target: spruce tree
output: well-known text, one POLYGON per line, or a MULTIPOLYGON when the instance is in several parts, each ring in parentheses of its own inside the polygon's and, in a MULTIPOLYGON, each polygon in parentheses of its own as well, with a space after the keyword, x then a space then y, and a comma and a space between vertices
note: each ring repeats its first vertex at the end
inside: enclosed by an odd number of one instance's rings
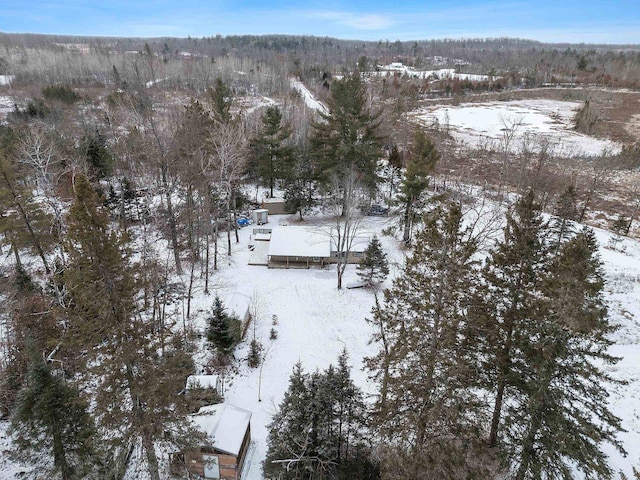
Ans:
POLYGON ((462 215, 459 205, 450 205, 448 209, 439 207, 425 215, 425 228, 417 235, 414 253, 407 260, 402 274, 394 280, 392 288, 385 292, 384 305, 374 309, 374 321, 380 328, 381 335, 375 337, 382 345, 380 353, 366 362, 381 386, 374 423, 383 444, 383 476, 390 478, 469 478, 474 475, 486 474, 481 429, 483 417, 481 404, 474 389, 474 378, 477 367, 471 348, 475 343, 475 338, 465 336, 466 309, 477 282, 475 262, 476 244, 468 238, 469 232, 462 229, 462 215))
POLYGON ((207 320, 208 324, 207 339, 212 345, 219 349, 222 354, 229 354, 233 347, 235 342, 233 335, 230 329, 230 318, 226 311, 222 301, 218 296, 216 296, 211 308, 210 314, 207 320))
POLYGON ((370 288, 384 281, 389 273, 389 269, 387 257, 378 238, 374 235, 370 241, 364 253, 364 257, 360 263, 356 266, 358 277, 364 282, 366 287, 370 288))
POLYGON ((304 373, 300 364, 296 365, 290 378, 289 388, 270 425, 267 442, 268 450, 264 465, 265 477, 287 480, 306 478, 315 480, 328 479, 361 480, 379 478, 379 472, 371 457, 365 426, 366 410, 361 391, 356 387, 351 379, 347 352, 343 351, 339 358, 337 367, 330 365, 324 372, 304 373))
POLYGON ((525 381, 518 369, 522 364, 521 359, 516 357, 521 350, 520 344, 526 340, 528 325, 536 321, 540 290, 540 279, 546 265, 547 251, 543 239, 547 231, 541 217, 540 207, 535 201, 534 191, 529 191, 508 211, 504 237, 491 251, 482 272, 484 282, 473 303, 470 317, 479 340, 478 347, 481 353, 482 364, 480 381, 484 383, 483 387, 494 392, 493 411, 489 435, 489 445, 494 448, 497 444, 505 400, 505 392, 516 387, 525 381))

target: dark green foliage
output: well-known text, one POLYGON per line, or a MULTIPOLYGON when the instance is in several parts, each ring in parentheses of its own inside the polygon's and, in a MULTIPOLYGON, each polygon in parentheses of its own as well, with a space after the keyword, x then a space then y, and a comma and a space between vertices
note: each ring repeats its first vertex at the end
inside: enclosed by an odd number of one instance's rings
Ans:
POLYGON ((66 104, 70 105, 80 100, 81 98, 70 86, 64 85, 47 85, 42 90, 42 96, 48 100, 56 100, 66 104))
POLYGON ((323 121, 312 124, 313 132, 311 141, 316 163, 317 174, 320 181, 329 186, 336 178, 341 182, 354 174, 357 182, 373 192, 378 182, 376 171, 378 157, 380 156, 381 140, 378 135, 379 119, 380 113, 371 113, 368 108, 367 93, 363 82, 359 74, 353 74, 331 84, 331 94, 327 102, 329 114, 321 114, 323 121))
POLYGON ((33 451, 46 452, 53 455, 54 463, 54 470, 65 480, 84 478, 91 467, 94 455, 94 440, 96 432, 87 411, 87 404, 80 398, 77 390, 66 383, 61 372, 53 372, 51 367, 33 350, 26 381, 18 396, 11 418, 11 429, 15 437, 15 445, 20 455, 26 459, 33 458, 33 451))
POLYGON ((490 455, 483 444, 484 406, 478 397, 473 385, 477 369, 477 360, 471 348, 477 341, 467 327, 465 313, 477 283, 475 264, 476 244, 468 238, 469 232, 462 229, 462 215, 459 205, 450 205, 448 209, 439 207, 425 215, 425 228, 417 235, 413 255, 407 259, 403 272, 394 280, 392 288, 385 291, 383 306, 376 305, 371 321, 376 331, 374 339, 382 347, 378 355, 366 361, 381 388, 376 405, 374 424, 383 444, 383 476, 390 478, 433 478, 443 479, 466 478, 489 478, 490 455))
POLYGON ((505 391, 517 388, 525 381, 524 373, 518 370, 523 364, 513 358, 528 324, 536 322, 540 295, 540 277, 545 267, 547 249, 543 241, 547 228, 542 221, 540 207, 535 201, 535 194, 530 190, 508 211, 504 237, 490 253, 482 273, 484 282, 473 303, 472 316, 475 327, 483 334, 478 337, 478 348, 481 353, 482 364, 480 380, 483 387, 495 391, 492 420, 489 437, 489 445, 494 447, 497 443, 503 408, 505 391))
POLYGON ((261 178, 264 185, 270 188, 270 196, 273 197, 273 192, 276 182, 289 176, 290 158, 293 154, 293 148, 285 144, 292 132, 290 128, 282 124, 282 113, 278 106, 268 106, 262 118, 263 128, 258 137, 254 139, 251 145, 255 163, 257 176, 261 178))
POLYGON ((607 408, 607 386, 617 382, 594 365, 598 363, 613 364, 616 360, 607 353, 610 342, 608 335, 612 332, 602 297, 603 279, 594 236, 591 231, 584 231, 561 243, 546 244, 548 229, 542 221, 539 208, 534 201, 534 194, 530 192, 519 200, 508 216, 504 240, 493 249, 483 272, 485 282, 481 297, 474 300, 471 318, 472 331, 477 333, 482 388, 495 392, 489 445, 496 446, 515 479, 572 478, 575 469, 582 471, 588 478, 611 479, 611 472, 600 446, 604 441, 619 447, 616 437, 621 422, 607 408))
POLYGON ((209 102, 210 102, 213 117, 215 121, 224 124, 232 120, 231 111, 230 111, 233 99, 233 93, 231 89, 219 76, 215 81, 214 86, 207 90, 209 102))
POLYGON ((264 347, 255 339, 253 339, 250 344, 250 349, 249 354, 247 360, 249 367, 255 368, 259 366, 261 362, 261 354, 264 347))
POLYGON ((68 258, 68 266, 64 273, 65 285, 69 293, 68 324, 68 341, 85 354, 73 360, 79 363, 78 370, 96 385, 93 407, 100 425, 105 431, 118 433, 110 436, 106 450, 115 471, 123 467, 121 461, 130 445, 140 444, 143 449, 150 477, 159 480, 158 461, 155 451, 156 443, 162 441, 175 445, 180 444, 186 438, 194 438, 185 420, 181 415, 183 403, 177 401, 187 376, 194 368, 178 337, 173 337, 168 330, 156 335, 154 322, 147 319, 138 310, 137 297, 141 287, 139 267, 132 263, 127 245, 127 236, 110 229, 108 214, 88 180, 83 176, 76 176, 75 198, 70 210, 65 248, 68 258), (171 438, 165 437, 165 432, 172 432, 171 438))
POLYGON ((361 392, 352 382, 346 351, 339 358, 337 367, 331 366, 323 372, 308 374, 304 373, 300 364, 295 366, 289 382, 289 388, 269 427, 268 450, 264 466, 265 477, 293 480, 303 478, 314 479, 374 480, 380 478, 378 467, 372 461, 364 427, 366 411, 361 392))
POLYGON ((37 97, 30 101, 27 106, 22 114, 28 117, 43 120, 48 117, 51 112, 51 108, 45 103, 44 99, 37 97))
POLYGON ((239 340, 240 329, 238 328, 239 320, 233 316, 228 314, 220 298, 216 296, 212 305, 210 313, 207 319, 208 328, 206 336, 211 345, 217 348, 223 354, 229 355, 239 340))
POLYGON ((294 152, 288 159, 285 176, 283 183, 287 211, 294 213, 298 212, 301 218, 315 203, 316 182, 314 168, 306 152, 299 150, 294 152))
POLYGON ((628 232, 629 219, 625 215, 619 214, 615 221, 612 223, 611 227, 612 231, 618 235, 626 235, 628 232))
POLYGON ((84 154, 88 165, 93 175, 97 178, 102 178, 112 175, 115 165, 115 160, 108 147, 106 141, 100 132, 97 131, 92 134, 85 137, 83 144, 84 154))
POLYGON ((406 167, 405 174, 400 189, 400 194, 399 199, 404 205, 404 215, 403 220, 404 228, 403 241, 407 244, 411 242, 412 228, 416 220, 416 214, 415 210, 419 203, 422 195, 429 185, 430 177, 433 173, 440 156, 432 142, 421 129, 416 129, 414 136, 414 141, 406 167))
POLYGON ((551 230, 554 234, 556 243, 559 244, 571 237, 575 232, 574 223, 578 219, 577 197, 574 185, 569 185, 558 199, 554 208, 554 217, 550 224, 551 230))
POLYGON ((276 340, 278 337, 278 333, 276 329, 275 328, 271 328, 269 338, 271 340, 276 340))
POLYGON ((364 283, 366 287, 370 288, 384 281, 389 273, 389 269, 387 257, 378 238, 374 235, 370 241, 364 253, 364 257, 361 262, 357 265, 357 274, 364 283))

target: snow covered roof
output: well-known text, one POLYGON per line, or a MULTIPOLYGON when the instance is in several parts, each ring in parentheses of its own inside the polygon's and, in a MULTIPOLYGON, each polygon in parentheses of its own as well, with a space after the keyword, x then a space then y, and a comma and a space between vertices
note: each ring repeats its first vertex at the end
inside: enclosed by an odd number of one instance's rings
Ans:
POLYGON ((269 197, 271 198, 267 198, 263 199, 263 204, 278 203, 284 203, 286 202, 284 198, 276 197, 269 197))
POLYGON ((240 318, 240 320, 244 320, 247 313, 251 304, 251 297, 245 294, 237 292, 232 292, 225 295, 221 295, 220 297, 228 313, 234 314, 240 318))
POLYGON ((275 256, 306 257, 330 257, 330 237, 328 232, 316 227, 280 226, 282 227, 273 227, 271 237, 269 244, 269 256, 275 256))
POLYGON ((212 442, 213 447, 223 452, 233 455, 238 455, 240 451, 244 437, 249 426, 252 414, 251 412, 227 403, 201 407, 197 414, 191 415, 191 419, 200 430, 207 435, 212 442))
POLYGON ((197 387, 217 389, 219 378, 217 375, 191 375, 187 378, 186 385, 186 389, 197 388, 197 387))
MULTIPOLYGON (((360 253, 365 251, 371 238, 367 235, 356 235, 351 242, 349 250, 352 253, 360 253)), ((331 252, 337 252, 336 242, 336 238, 332 236, 331 245, 331 252)))

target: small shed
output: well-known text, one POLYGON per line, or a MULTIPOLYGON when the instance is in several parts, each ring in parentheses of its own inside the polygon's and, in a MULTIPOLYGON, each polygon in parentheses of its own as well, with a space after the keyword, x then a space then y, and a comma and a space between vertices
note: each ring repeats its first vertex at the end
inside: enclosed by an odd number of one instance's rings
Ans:
POLYGON ((262 201, 261 209, 266 209, 270 215, 280 214, 284 214, 288 213, 286 209, 286 202, 284 198, 276 197, 266 198, 262 201))
POLYGON ((221 380, 218 375, 191 375, 187 378, 186 385, 186 390, 190 390, 196 388, 202 388, 215 390, 220 396, 223 396, 223 388, 221 380))
POLYGON ((255 225, 263 225, 267 223, 268 223, 268 216, 269 210, 265 209, 257 209, 252 211, 252 219, 255 225))
POLYGON ((250 421, 252 415, 250 411, 225 403, 203 407, 195 414, 190 417, 195 426, 206 435, 206 444, 196 450, 184 452, 184 459, 187 470, 191 473, 207 479, 230 480, 241 480, 248 449, 251 439, 250 421))

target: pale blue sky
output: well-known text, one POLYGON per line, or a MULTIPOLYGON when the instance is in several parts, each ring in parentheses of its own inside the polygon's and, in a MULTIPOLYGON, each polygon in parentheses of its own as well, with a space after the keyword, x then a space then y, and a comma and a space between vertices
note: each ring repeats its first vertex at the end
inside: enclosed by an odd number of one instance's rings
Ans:
POLYGON ((390 1, 370 0, 339 1, 333 0, 299 2, 276 0, 268 2, 217 0, 152 0, 0 0, 0 31, 80 35, 154 37, 162 36, 191 37, 238 34, 302 34, 364 40, 407 40, 441 38, 498 37, 507 36, 554 42, 640 43, 640 0, 457 0, 390 1))

